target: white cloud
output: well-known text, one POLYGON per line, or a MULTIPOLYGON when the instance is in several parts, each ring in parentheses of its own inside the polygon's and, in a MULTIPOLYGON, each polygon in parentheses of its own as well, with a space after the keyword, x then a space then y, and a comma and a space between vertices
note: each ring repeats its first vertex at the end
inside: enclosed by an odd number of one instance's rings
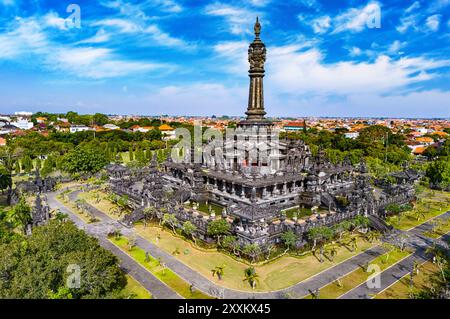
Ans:
POLYGON ((310 7, 317 7, 318 5, 318 4, 317 0, 300 0, 300 4, 301 2, 304 6, 312 8, 310 7))
POLYGON ((299 51, 296 45, 273 48, 270 48, 270 58, 267 65, 269 81, 274 90, 291 94, 339 94, 370 93, 385 94, 412 84, 431 79, 437 76, 432 72, 437 68, 450 65, 450 60, 436 61, 423 58, 402 58, 398 60, 393 60, 384 55, 380 56, 373 62, 354 62, 350 61, 327 64, 323 62, 324 58, 321 52, 316 49, 305 51, 299 51))
POLYGON ((248 60, 247 56, 249 43, 245 41, 230 41, 216 44, 213 48, 216 54, 220 57, 221 63, 221 67, 225 72, 233 74, 242 74, 242 70, 246 70, 248 67, 248 60))
POLYGON ((321 34, 327 32, 331 25, 331 18, 328 16, 325 16, 314 19, 312 22, 312 27, 314 32, 317 33, 321 34))
POLYGON ((105 1, 101 2, 102 5, 109 8, 116 9, 122 14, 129 17, 134 17, 138 19, 142 19, 146 20, 150 18, 145 14, 145 11, 150 11, 150 9, 156 9, 162 12, 171 14, 175 13, 179 13, 183 11, 183 7, 175 1, 171 0, 150 0, 142 1, 139 3, 132 3, 120 0, 113 0, 111 1, 105 1))
POLYGON ((97 43, 103 43, 109 41, 111 37, 109 33, 108 33, 103 29, 99 29, 96 34, 93 36, 84 40, 78 42, 77 44, 81 44, 90 43, 92 44, 97 43))
POLYGON ((44 16, 43 17, 44 22, 46 26, 53 27, 62 30, 67 30, 66 20, 60 17, 57 13, 53 12, 49 12, 44 16))
POLYGON ((409 15, 401 18, 400 21, 400 26, 399 24, 396 28, 397 31, 401 33, 405 33, 407 31, 411 28, 417 30, 417 22, 419 18, 419 15, 413 14, 414 15, 409 15))
POLYGON ((352 8, 341 14, 337 16, 332 20, 335 25, 335 33, 346 31, 356 32, 360 32, 368 27, 368 23, 374 21, 374 17, 378 17, 380 12, 380 4, 377 2, 370 2, 365 6, 361 8, 352 8))
POLYGON ((248 0, 251 5, 258 7, 264 7, 268 5, 271 1, 272 0, 248 0))
POLYGON ((345 97, 323 96, 306 97, 300 96, 281 100, 276 96, 267 96, 266 100, 267 110, 269 114, 273 114, 287 116, 322 116, 381 117, 401 117, 405 118, 418 117, 428 118, 431 117, 439 117, 446 118, 450 117, 450 112, 448 106, 448 102, 450 95, 450 91, 428 90, 430 91, 412 92, 404 94, 381 95, 370 93, 357 93, 349 95, 345 97), (277 108, 272 107, 275 104, 277 108))
POLYGON ((400 42, 399 40, 395 40, 389 47, 388 49, 388 53, 393 54, 400 54, 403 52, 400 52, 401 48, 403 48, 406 44, 406 42, 400 42))
POLYGON ((144 104, 151 109, 151 113, 156 114, 178 114, 199 115, 213 115, 232 114, 241 115, 245 110, 242 105, 247 97, 247 89, 244 87, 227 87, 221 84, 215 83, 197 83, 183 86, 168 86, 161 88, 157 88, 151 91, 149 95, 143 98, 144 104), (179 105, 185 105, 181 111, 179 105))
POLYGON ((154 24, 149 26, 144 30, 144 33, 149 34, 151 35, 153 40, 159 45, 163 46, 178 47, 185 47, 186 49, 190 48, 194 48, 194 46, 188 44, 184 41, 180 39, 172 37, 167 33, 162 31, 157 25, 154 24))
POLYGON ((0 4, 3 4, 5 6, 12 6, 16 4, 15 1, 16 0, 0 0, 0 4))
POLYGON ((419 1, 415 1, 412 5, 405 10, 406 13, 409 13, 415 10, 420 8, 421 6, 420 2, 419 1))
POLYGON ((144 62, 128 61, 115 58, 113 53, 110 49, 94 48, 73 48, 69 49, 61 48, 52 56, 47 57, 49 67, 69 73, 73 75, 97 79, 125 76, 130 74, 143 73, 167 67, 161 64, 156 64, 144 62))
POLYGON ((122 33, 135 33, 139 31, 140 31, 140 27, 135 23, 130 20, 115 18, 111 18, 113 19, 106 19, 97 21, 91 24, 92 26, 111 27, 122 33))
POLYGON ((213 16, 217 16, 225 18, 228 24, 231 33, 236 34, 248 33, 250 34, 252 33, 250 27, 255 20, 256 16, 258 16, 258 13, 252 11, 242 7, 235 7, 230 5, 219 3, 209 4, 205 9, 205 14, 213 16))
POLYGON ((426 25, 428 29, 435 32, 436 31, 439 29, 441 15, 436 14, 431 16, 426 19, 426 25))
POLYGON ((39 62, 35 63, 46 69, 56 70, 79 77, 93 78, 97 79, 124 76, 132 74, 149 72, 158 69, 170 70, 174 66, 149 62, 131 61, 118 57, 113 50, 104 48, 76 47, 69 45, 64 45, 52 42, 42 28, 44 27, 39 20, 32 18, 18 18, 9 32, 0 35, 0 59, 12 59, 27 61, 22 57, 31 56, 39 62))
POLYGON ((359 56, 362 54, 362 50, 360 48, 356 47, 353 47, 349 49, 349 52, 350 56, 354 57, 359 56))
MULTIPOLYGON (((147 41, 141 41, 147 45, 151 45, 152 43, 150 40, 154 41, 157 45, 163 46, 174 47, 181 47, 187 49, 191 49, 195 48, 195 45, 187 43, 180 39, 173 37, 168 33, 161 30, 159 26, 155 24, 145 25, 141 25, 132 21, 128 19, 112 18, 114 19, 106 19, 95 22, 90 25, 95 26, 100 26, 104 28, 112 28, 116 30, 116 32, 127 34, 146 35, 150 36, 151 39, 147 41)), ((105 35, 103 33, 103 38, 105 35)))

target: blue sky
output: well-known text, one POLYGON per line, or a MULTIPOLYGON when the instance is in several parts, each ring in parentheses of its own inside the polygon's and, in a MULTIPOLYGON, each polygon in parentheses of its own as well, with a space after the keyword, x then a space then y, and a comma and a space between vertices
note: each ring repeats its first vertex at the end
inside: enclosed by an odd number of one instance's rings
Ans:
POLYGON ((110 114, 179 115, 242 115, 246 109, 248 80, 247 48, 253 37, 252 30, 256 16, 260 17, 262 25, 262 38, 268 49, 265 84, 266 108, 270 116, 375 116, 398 117, 450 117, 450 0, 386 0, 380 1, 346 0, 297 0, 287 1, 265 0, 220 1, 166 0, 132 1, 120 0, 81 1, 0 0, 0 114, 23 110, 58 112, 73 110, 83 113, 101 112, 110 114), (67 6, 72 3, 79 5, 81 16, 81 27, 77 28, 67 22, 67 6))

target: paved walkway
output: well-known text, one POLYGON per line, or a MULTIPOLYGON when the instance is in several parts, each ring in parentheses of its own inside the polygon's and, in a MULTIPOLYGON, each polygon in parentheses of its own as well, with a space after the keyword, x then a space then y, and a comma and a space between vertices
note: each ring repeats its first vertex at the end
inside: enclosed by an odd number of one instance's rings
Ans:
POLYGON ((117 256, 120 262, 120 266, 125 272, 129 274, 144 286, 152 295, 155 299, 180 299, 181 297, 152 274, 141 266, 125 253, 116 246, 114 245, 103 236, 104 232, 99 232, 99 228, 94 224, 87 224, 75 214, 58 201, 55 198, 56 193, 49 193, 47 197, 49 206, 54 209, 57 209, 63 213, 68 214, 71 220, 76 224, 78 228, 82 229, 99 240, 99 244, 110 251, 116 256, 117 256))
MULTIPOLYGON (((448 249, 448 242, 450 239, 450 232, 439 239, 430 239, 422 234, 433 229, 433 223, 427 222, 407 232, 409 236, 407 245, 416 250, 413 254, 397 263, 385 270, 380 275, 381 284, 379 288, 369 288, 365 282, 339 297, 341 299, 366 299, 370 298, 386 289, 405 276, 411 273, 415 263, 421 264, 430 259, 425 253, 426 249, 435 244, 448 249)), ((450 211, 440 216, 436 217, 436 219, 446 219, 450 218, 450 211)))
MULTIPOLYGON (((203 292, 213 296, 228 299, 245 299, 249 298, 268 299, 274 299, 285 298, 289 295, 295 298, 300 298, 305 296, 316 289, 320 288, 353 271, 384 253, 384 249, 379 246, 367 250, 308 279, 283 290, 263 293, 238 291, 222 287, 213 282, 174 257, 161 249, 144 238, 136 234, 133 229, 127 228, 101 211, 90 205, 90 211, 101 221, 84 226, 88 228, 88 232, 95 235, 99 238, 106 238, 107 233, 114 229, 120 230, 122 234, 128 237, 135 236, 137 246, 143 249, 153 256, 159 258, 172 270, 185 280, 190 283, 203 292)), ((431 229, 430 221, 426 224, 407 232, 411 236, 408 240, 411 246, 420 249, 424 245, 428 246, 432 245, 433 241, 421 235, 425 231, 431 229)), ((341 297, 348 298, 352 298, 356 295, 358 299, 365 293, 361 285, 341 297)), ((69 199, 74 202, 81 191, 76 191, 69 194, 69 199)), ((386 270, 392 272, 392 278, 399 278, 398 273, 394 271, 397 268, 393 267, 386 270)), ((387 287, 392 279, 382 279, 382 287, 387 287)), ((405 271, 402 267, 408 267, 408 261, 405 260, 400 263, 399 267, 405 271)), ((55 194, 50 194, 48 198, 51 198, 55 194)), ((448 211, 442 218, 450 214, 448 211)), ((71 213, 70 216, 77 216, 71 213)), ((55 201, 53 198, 53 206, 55 201)))

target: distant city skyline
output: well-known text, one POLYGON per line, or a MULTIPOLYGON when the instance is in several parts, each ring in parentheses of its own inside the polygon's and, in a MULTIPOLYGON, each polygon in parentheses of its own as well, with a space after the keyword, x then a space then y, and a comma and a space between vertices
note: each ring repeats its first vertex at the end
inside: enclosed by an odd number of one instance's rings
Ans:
POLYGON ((155 115, 244 116, 248 97, 247 52, 256 15, 260 17, 262 28, 261 37, 268 48, 265 83, 266 111, 270 117, 424 118, 450 118, 450 0, 409 1, 391 0, 342 2, 319 0, 298 0, 281 3, 273 0, 210 1, 163 0, 141 1, 107 0, 97 1, 75 1, 80 10, 80 26, 66 22, 68 3, 57 1, 0 0, 0 114, 22 111, 62 113, 73 111, 81 113, 155 115), (380 8, 380 26, 371 20, 380 8))

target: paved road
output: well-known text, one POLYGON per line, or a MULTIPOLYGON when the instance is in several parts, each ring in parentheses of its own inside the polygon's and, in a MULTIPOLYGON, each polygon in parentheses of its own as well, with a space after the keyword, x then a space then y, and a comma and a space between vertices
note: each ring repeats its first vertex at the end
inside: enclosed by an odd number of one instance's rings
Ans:
POLYGON ((152 296, 157 299, 180 299, 181 297, 152 274, 141 266, 125 253, 105 238, 103 232, 99 232, 95 224, 87 224, 75 214, 73 213, 58 201, 55 198, 55 193, 49 193, 47 197, 49 206, 54 209, 57 209, 64 213, 69 215, 70 219, 76 224, 78 228, 85 230, 89 234, 97 238, 101 246, 110 251, 119 259, 121 268, 127 273, 129 274, 144 286, 147 290, 151 292, 152 296))
MULTIPOLYGON (((161 249, 144 238, 136 234, 132 228, 127 228, 99 210, 89 204, 91 212, 101 221, 96 223, 85 225, 90 233, 95 235, 99 238, 106 238, 107 233, 114 229, 119 229, 126 237, 133 236, 136 238, 136 244, 153 256, 159 258, 172 270, 186 281, 192 284, 198 289, 213 296, 229 299, 245 299, 249 298, 268 299, 272 299, 285 298, 289 295, 295 298, 300 298, 307 295, 315 289, 320 288, 357 269, 383 253, 384 249, 378 246, 361 253, 304 281, 300 282, 289 288, 277 291, 262 293, 254 293, 234 290, 221 287, 161 249)), ((408 242, 410 246, 419 249, 431 245, 433 241, 423 236, 423 232, 432 228, 429 222, 408 232, 409 237, 408 242)), ((382 275, 387 278, 382 280, 382 287, 387 287, 394 278, 400 279, 399 275, 407 269, 412 269, 408 262, 414 262, 414 259, 401 261, 398 266, 390 268, 382 275)), ((341 297, 347 298, 360 297, 368 294, 361 285, 341 297)), ((71 201, 75 201, 80 191, 75 191, 68 196, 71 201)), ((450 211, 442 217, 450 215, 450 211)), ((140 265, 136 263, 134 268, 140 265)), ((71 217, 76 215, 70 213, 71 217)), ((50 194, 49 198, 55 195, 50 194)), ((418 253, 417 258, 421 258, 418 253)))
MULTIPOLYGON (((425 237, 422 233, 432 230, 433 224, 429 222, 419 226, 408 232, 409 236, 407 245, 416 250, 413 254, 380 273, 380 278, 381 284, 379 288, 369 288, 365 282, 339 297, 341 299, 367 299, 381 292, 411 272, 415 263, 421 264, 430 259, 425 253, 427 248, 435 244, 444 247, 448 247, 448 242, 450 239, 450 234, 446 234, 442 238, 435 240, 425 237)), ((446 219, 450 218, 450 211, 436 218, 437 219, 446 219)))

